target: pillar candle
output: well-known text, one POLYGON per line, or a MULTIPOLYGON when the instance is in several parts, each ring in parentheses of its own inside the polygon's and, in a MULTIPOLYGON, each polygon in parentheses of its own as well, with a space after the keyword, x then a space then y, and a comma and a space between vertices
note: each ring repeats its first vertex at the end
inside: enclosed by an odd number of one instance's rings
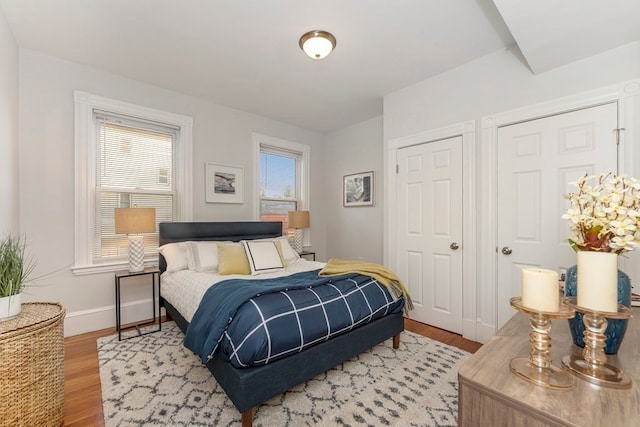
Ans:
POLYGON ((615 253, 611 253, 591 251, 578 251, 577 256, 577 305, 589 309, 596 311, 609 312, 618 312, 617 281, 617 261, 618 257, 615 253))
POLYGON ((526 307, 538 311, 555 312, 559 311, 559 277, 556 271, 537 268, 522 268, 522 304, 526 307))

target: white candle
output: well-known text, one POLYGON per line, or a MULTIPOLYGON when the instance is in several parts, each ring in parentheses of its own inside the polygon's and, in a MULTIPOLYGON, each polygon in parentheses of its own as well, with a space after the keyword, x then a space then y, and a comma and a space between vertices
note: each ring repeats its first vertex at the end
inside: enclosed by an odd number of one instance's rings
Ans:
POLYGON ((611 312, 618 312, 617 293, 617 261, 618 257, 615 253, 611 253, 590 251, 578 251, 577 256, 577 305, 594 311, 611 312))
POLYGON ((556 271, 537 268, 522 268, 522 304, 526 307, 537 311, 554 312, 559 311, 559 277, 556 271))

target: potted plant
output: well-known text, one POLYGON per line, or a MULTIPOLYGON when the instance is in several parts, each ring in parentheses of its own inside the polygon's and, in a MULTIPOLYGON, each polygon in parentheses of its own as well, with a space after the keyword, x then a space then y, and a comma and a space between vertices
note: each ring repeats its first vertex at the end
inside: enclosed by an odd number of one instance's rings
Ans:
POLYGON ((24 236, 15 236, 8 233, 0 242, 0 321, 8 320, 17 316, 21 310, 21 295, 29 276, 32 272, 35 266, 34 262, 26 257, 26 240, 24 236))

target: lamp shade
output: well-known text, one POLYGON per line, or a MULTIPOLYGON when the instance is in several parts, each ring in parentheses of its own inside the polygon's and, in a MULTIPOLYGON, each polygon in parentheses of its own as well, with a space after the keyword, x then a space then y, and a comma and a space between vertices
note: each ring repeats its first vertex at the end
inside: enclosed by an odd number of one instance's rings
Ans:
POLYGON ((288 211, 288 222, 290 228, 300 229, 309 227, 310 225, 309 215, 309 211, 288 211))
POLYGON ((302 50, 311 58, 316 59, 321 59, 330 54, 336 45, 336 39, 332 34, 326 31, 319 30, 315 30, 306 33, 300 38, 299 45, 302 50))
POLYGON ((155 216, 155 208, 135 208, 115 208, 115 234, 122 234, 153 233, 156 231, 155 216))

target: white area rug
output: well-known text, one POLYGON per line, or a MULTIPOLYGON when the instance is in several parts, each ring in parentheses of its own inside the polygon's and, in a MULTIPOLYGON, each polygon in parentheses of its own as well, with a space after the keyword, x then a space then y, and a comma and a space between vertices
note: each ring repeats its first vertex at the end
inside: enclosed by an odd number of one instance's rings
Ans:
MULTIPOLYGON (((296 426, 309 425, 332 426, 457 426, 457 370, 469 354, 461 350, 415 334, 403 332, 399 350, 393 350, 389 340, 339 366, 304 383, 256 408, 253 426, 296 426)), ((149 425, 178 426, 239 426, 241 421, 239 413, 205 366, 201 365, 198 357, 182 345, 184 335, 173 322, 163 324, 163 331, 120 342, 113 336, 98 339, 98 347, 105 426, 145 426, 149 425)))

